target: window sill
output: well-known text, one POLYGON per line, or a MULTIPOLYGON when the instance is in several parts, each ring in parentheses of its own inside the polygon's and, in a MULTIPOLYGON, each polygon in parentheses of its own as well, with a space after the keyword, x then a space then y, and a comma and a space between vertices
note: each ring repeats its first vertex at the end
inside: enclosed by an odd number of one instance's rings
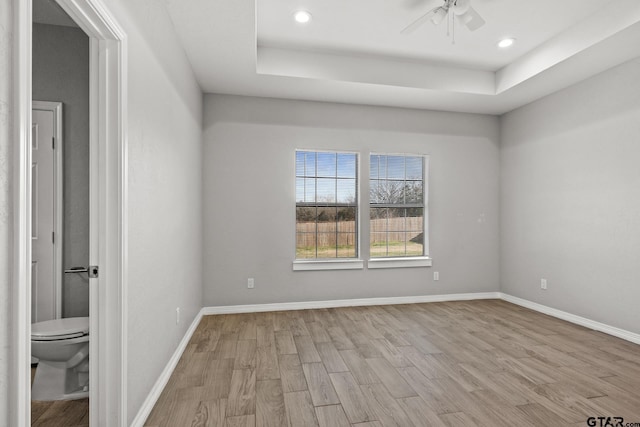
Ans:
POLYGON ((364 261, 357 259, 345 259, 343 260, 297 260, 293 262, 293 271, 305 271, 328 270, 339 270, 360 269, 364 269, 364 261))
POLYGON ((368 268, 371 269, 396 268, 429 267, 433 266, 432 265, 432 259, 429 257, 411 257, 401 258, 373 258, 368 261, 368 268))

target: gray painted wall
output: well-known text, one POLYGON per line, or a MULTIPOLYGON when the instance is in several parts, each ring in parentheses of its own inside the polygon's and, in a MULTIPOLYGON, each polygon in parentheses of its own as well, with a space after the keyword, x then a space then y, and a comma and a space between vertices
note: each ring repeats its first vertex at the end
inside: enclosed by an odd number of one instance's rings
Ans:
MULTIPOLYGON (((88 266, 89 238, 89 39, 83 31, 77 28, 39 24, 33 24, 33 100, 63 102, 64 180, 64 222, 63 267, 88 266)), ((65 274, 63 292, 63 317, 89 316, 89 282, 87 274, 65 274)))
POLYGON ((202 95, 185 54, 178 42, 170 19, 162 3, 155 0, 112 0, 107 5, 123 28, 128 38, 128 255, 127 300, 128 310, 127 387, 128 417, 130 423, 202 306, 202 158, 202 95), (176 307, 181 308, 181 322, 176 324, 176 307))
POLYGON ((637 162, 640 157, 640 60, 636 59, 569 88, 507 114, 502 118, 501 181, 501 285, 504 292, 640 334, 640 311, 637 304, 640 299, 640 271, 637 266, 640 255, 640 169, 637 162), (548 279, 548 291, 540 290, 540 278, 548 279))
POLYGON ((0 426, 9 426, 9 405, 10 399, 13 394, 9 382, 9 377, 12 373, 10 359, 11 303, 12 290, 11 286, 12 256, 12 232, 13 228, 11 175, 13 151, 11 146, 12 136, 12 54, 12 2, 5 0, 0 0, 0 426))
MULTIPOLYGON (((204 306, 260 303, 495 291, 499 290, 498 234, 499 126, 497 117, 478 115, 217 95, 205 95, 204 172, 204 306), (345 271, 292 272, 292 263, 295 253, 295 228, 294 153, 296 148, 359 151, 362 160, 370 151, 430 154, 429 204, 432 268, 417 268, 345 271), (255 289, 247 289, 247 277, 255 277, 255 289), (440 271, 440 281, 433 282, 433 271, 440 271)), ((369 177, 364 161, 362 177, 369 177)), ((363 221, 360 228, 368 228, 368 223, 363 221)), ((361 188, 368 184, 362 179, 361 188)))

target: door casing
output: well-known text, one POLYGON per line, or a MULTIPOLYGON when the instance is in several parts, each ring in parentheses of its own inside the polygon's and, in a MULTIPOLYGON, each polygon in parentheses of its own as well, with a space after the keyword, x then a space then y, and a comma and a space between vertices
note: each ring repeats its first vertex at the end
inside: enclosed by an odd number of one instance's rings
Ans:
MULTIPOLYGON (((127 127, 126 123, 127 53, 126 35, 102 0, 57 0, 60 5, 90 38, 90 217, 90 264, 100 266, 100 277, 90 280, 90 385, 90 426, 125 426, 127 422, 126 353, 127 336, 126 332, 127 202, 127 127)), ((29 427, 30 417, 31 249, 31 126, 32 90, 32 0, 13 0, 14 35, 12 76, 14 91, 12 130, 14 138, 12 179, 13 185, 13 216, 12 315, 11 329, 10 426, 29 427)))

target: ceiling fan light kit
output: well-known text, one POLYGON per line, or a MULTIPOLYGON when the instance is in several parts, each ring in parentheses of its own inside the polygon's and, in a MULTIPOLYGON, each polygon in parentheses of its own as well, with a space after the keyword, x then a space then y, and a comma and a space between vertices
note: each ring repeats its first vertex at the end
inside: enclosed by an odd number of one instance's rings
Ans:
MULTIPOLYGON (((471 0, 444 0, 444 4, 428 11, 402 30, 401 33, 406 34, 412 33, 430 20, 434 25, 438 25, 449 16, 449 11, 452 11, 451 18, 452 25, 455 25, 456 19, 471 31, 475 31, 484 25, 485 21, 475 9, 471 5, 471 0)), ((452 37, 452 42, 455 43, 455 41, 452 37)))
POLYGON ((434 13, 431 19, 432 22, 436 25, 440 24, 444 19, 447 15, 448 11, 447 9, 441 7, 434 13))

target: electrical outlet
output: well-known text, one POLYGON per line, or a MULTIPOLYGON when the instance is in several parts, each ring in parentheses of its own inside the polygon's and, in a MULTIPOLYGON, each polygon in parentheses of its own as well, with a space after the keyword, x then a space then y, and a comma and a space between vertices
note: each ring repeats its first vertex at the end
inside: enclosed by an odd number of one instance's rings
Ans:
POLYGON ((179 324, 180 320, 180 309, 178 306, 176 309, 176 325, 179 324))
POLYGON ((247 284, 247 288, 252 289, 254 288, 255 284, 254 278, 248 278, 247 284))
POLYGON ((547 290, 547 280, 543 278, 542 280, 541 278, 541 281, 540 285, 542 290, 547 290))
POLYGON ((438 271, 434 271, 433 275, 433 279, 434 281, 438 281, 439 279, 439 273, 438 271))

